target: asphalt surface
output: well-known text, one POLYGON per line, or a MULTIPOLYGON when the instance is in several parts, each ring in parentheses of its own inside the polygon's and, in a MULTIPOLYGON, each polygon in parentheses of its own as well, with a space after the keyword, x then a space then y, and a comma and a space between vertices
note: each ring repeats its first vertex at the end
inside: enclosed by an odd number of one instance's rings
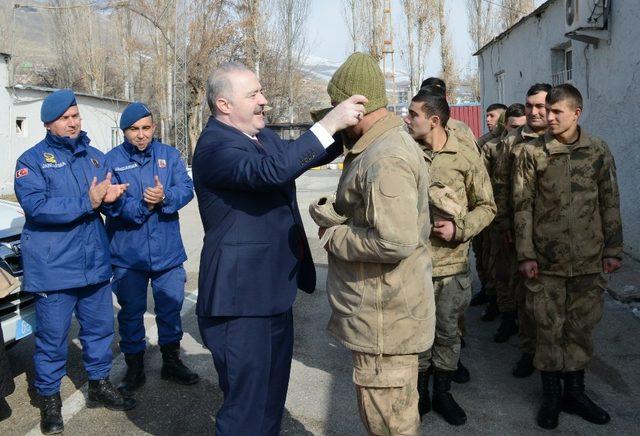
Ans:
MULTIPOLYGON (((195 200, 181 212, 182 233, 189 259, 185 265, 188 275, 187 292, 183 312, 183 341, 184 361, 201 375, 201 382, 193 386, 179 386, 160 379, 161 360, 153 314, 153 302, 150 297, 145 322, 147 329, 148 347, 146 355, 147 383, 137 395, 138 407, 128 412, 114 412, 103 409, 87 409, 85 405, 86 377, 81 361, 81 348, 77 339, 77 323, 73 325, 69 338, 68 376, 63 379, 62 389, 65 435, 107 435, 140 434, 165 435, 214 433, 215 413, 223 400, 210 354, 202 345, 194 311, 194 303, 197 296, 197 272, 202 239, 202 229, 195 200)), ((318 272, 318 290, 312 295, 300 293, 295 304, 295 348, 282 434, 297 435, 365 435, 357 410, 355 392, 352 385, 350 352, 326 335, 325 328, 330 311, 325 292, 326 256, 318 244, 317 229, 308 216, 307 206, 313 199, 334 192, 340 172, 333 170, 313 170, 298 180, 298 198, 318 272)), ((482 308, 470 308, 467 313, 467 346, 462 352, 462 359, 471 372, 472 381, 464 385, 453 384, 452 393, 467 412, 468 424, 457 428, 450 427, 433 412, 427 415, 422 425, 423 434, 469 434, 516 435, 544 433, 536 428, 535 417, 541 391, 538 373, 522 381, 510 375, 512 365, 520 356, 515 336, 507 344, 497 344, 491 341, 499 322, 485 323, 480 321, 482 308)), ((587 389, 592 398, 611 413, 612 421, 607 426, 597 426, 563 413, 556 434, 640 434, 640 352, 639 343, 640 320, 632 314, 630 307, 607 297, 605 315, 596 332, 596 356, 587 373, 587 389)), ((29 337, 8 350, 17 388, 7 399, 14 413, 10 418, 0 423, 0 435, 39 434, 39 414, 34 390, 30 388, 33 377, 33 337, 29 337)), ((124 374, 124 362, 115 339, 113 347, 115 360, 111 376, 116 383, 124 374)), ((627 263, 623 268, 640 270, 640 265, 627 263)))

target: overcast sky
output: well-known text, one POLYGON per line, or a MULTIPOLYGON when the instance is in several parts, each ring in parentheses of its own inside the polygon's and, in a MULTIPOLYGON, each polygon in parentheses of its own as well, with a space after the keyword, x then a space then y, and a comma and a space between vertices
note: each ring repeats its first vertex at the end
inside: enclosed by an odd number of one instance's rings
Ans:
MULTIPOLYGON (((343 0, 311 0, 310 14, 307 24, 310 55, 322 57, 337 62, 343 61, 351 52, 351 42, 342 13, 343 0)), ((472 56, 473 50, 472 43, 467 30, 468 21, 465 6, 466 0, 447 0, 447 7, 450 33, 454 47, 457 67, 464 75, 465 71, 476 69, 476 59, 472 56)), ((406 44, 406 30, 400 0, 392 0, 392 10, 394 17, 394 43, 396 68, 407 70, 404 59, 401 52, 406 44)), ((426 74, 437 74, 440 69, 437 40, 427 58, 427 67, 426 74)), ((535 0, 536 7, 545 0, 535 0)), ((501 0, 491 0, 497 4, 501 0)))

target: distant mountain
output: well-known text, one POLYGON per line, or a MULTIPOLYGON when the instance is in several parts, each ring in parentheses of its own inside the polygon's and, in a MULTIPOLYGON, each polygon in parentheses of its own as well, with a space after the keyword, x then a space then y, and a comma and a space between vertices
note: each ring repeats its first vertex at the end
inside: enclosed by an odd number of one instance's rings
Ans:
MULTIPOLYGON (((309 55, 303 65, 302 70, 319 79, 328 82, 341 64, 341 62, 337 62, 321 57, 309 55)), ((404 71, 396 69, 396 86, 401 87, 408 86, 409 80, 409 75, 404 71)))

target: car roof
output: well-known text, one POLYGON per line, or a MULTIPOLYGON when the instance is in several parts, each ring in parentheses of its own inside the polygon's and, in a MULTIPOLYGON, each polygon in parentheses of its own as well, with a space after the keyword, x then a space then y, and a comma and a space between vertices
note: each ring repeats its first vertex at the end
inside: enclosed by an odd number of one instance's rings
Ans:
POLYGON ((21 234, 25 221, 24 212, 18 203, 6 200, 0 200, 0 240, 21 234))

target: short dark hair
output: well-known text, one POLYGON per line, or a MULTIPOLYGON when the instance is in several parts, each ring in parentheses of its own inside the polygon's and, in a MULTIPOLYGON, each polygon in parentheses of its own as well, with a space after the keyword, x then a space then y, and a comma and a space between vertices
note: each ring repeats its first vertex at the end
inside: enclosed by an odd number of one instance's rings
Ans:
POLYGON ((412 102, 422 103, 422 111, 429 117, 436 115, 440 118, 440 125, 445 128, 450 116, 450 108, 444 95, 422 89, 412 98, 412 102))
POLYGON ((423 91, 430 94, 440 96, 446 97, 446 92, 442 89, 444 88, 434 85, 426 85, 421 87, 419 91, 423 91))
POLYGON ((435 77, 429 77, 423 81, 421 85, 421 89, 428 86, 433 86, 439 88, 441 88, 445 95, 447 90, 445 81, 439 78, 435 77))
POLYGON ((574 108, 578 108, 583 109, 583 101, 582 96, 579 90, 575 87, 569 84, 562 84, 552 88, 548 93, 546 97, 546 103, 550 105, 554 104, 560 101, 567 100, 572 104, 574 108))
POLYGON ((527 92, 526 96, 529 97, 537 94, 541 92, 549 93, 549 92, 552 88, 551 84, 545 83, 537 83, 533 85, 532 85, 527 92))
POLYGON ((507 119, 511 117, 520 117, 525 116, 525 107, 523 104, 519 103, 514 103, 509 106, 506 111, 505 115, 505 119, 507 119))
POLYGON ((506 111, 508 109, 506 105, 499 103, 493 103, 486 108, 486 112, 489 112, 497 110, 502 110, 506 111))

